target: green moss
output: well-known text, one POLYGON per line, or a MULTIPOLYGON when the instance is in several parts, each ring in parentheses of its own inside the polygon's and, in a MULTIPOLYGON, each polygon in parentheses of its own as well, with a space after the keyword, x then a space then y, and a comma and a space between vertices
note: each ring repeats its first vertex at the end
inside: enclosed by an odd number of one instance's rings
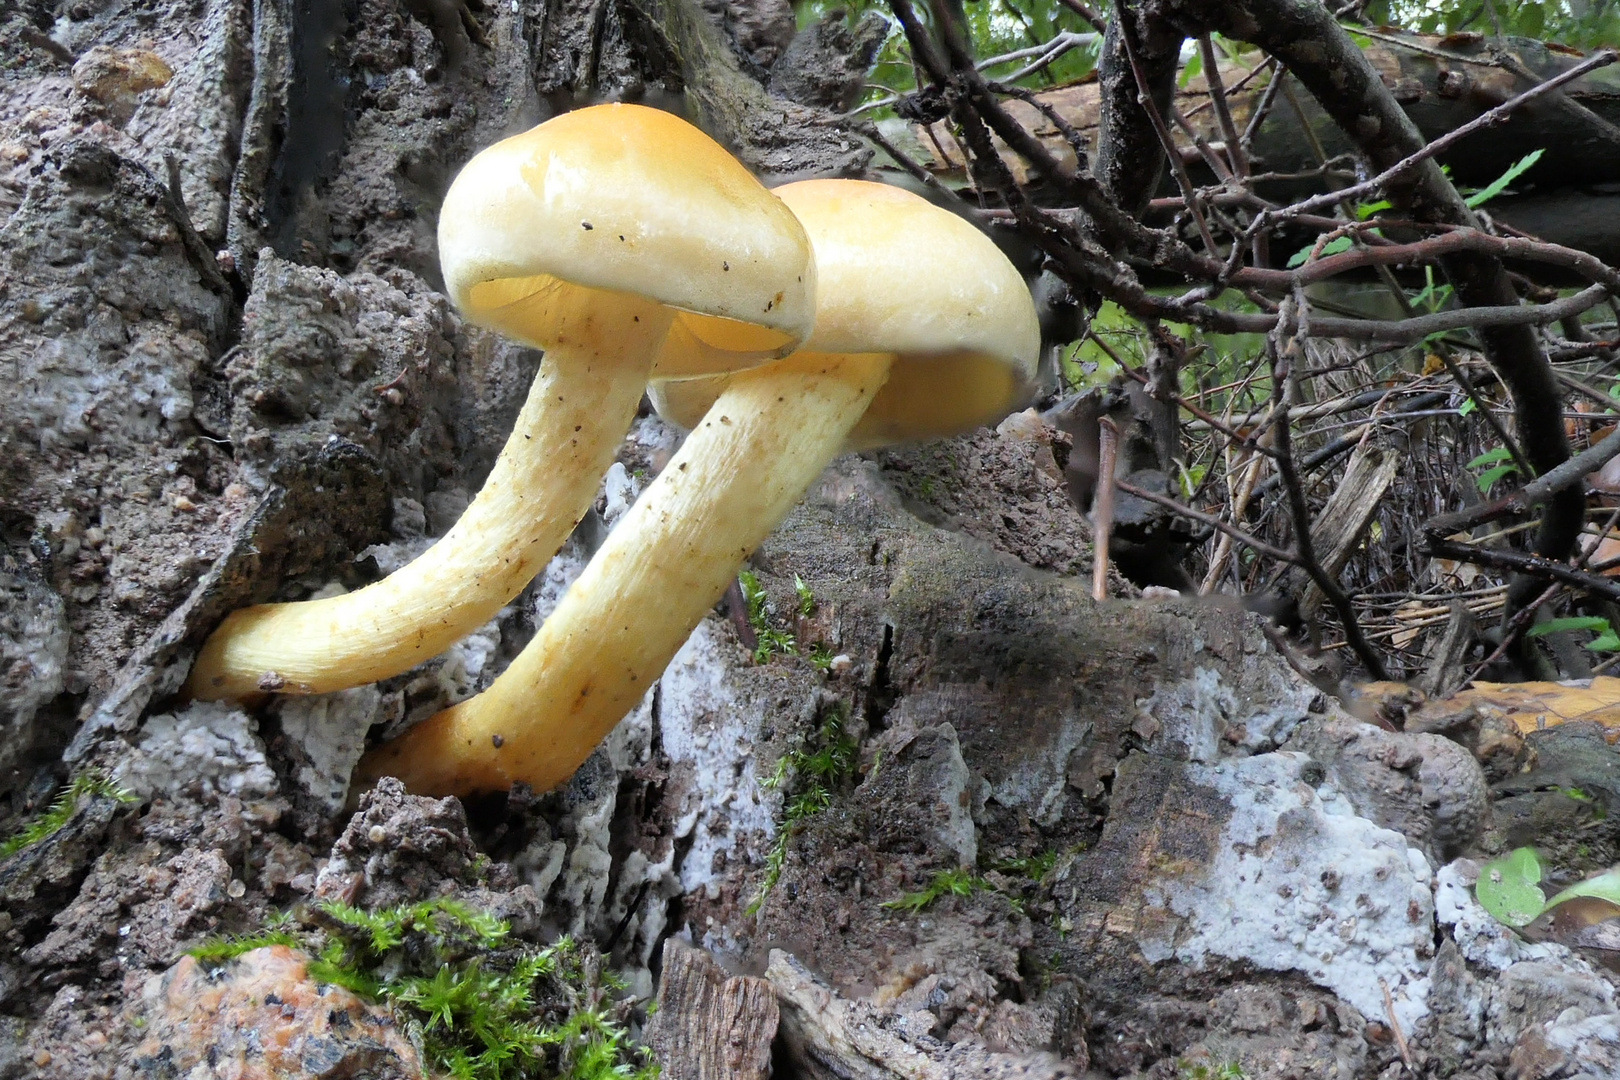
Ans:
POLYGON ((995 865, 993 869, 1005 873, 1015 873, 1020 874, 1037 883, 1041 882, 1054 868, 1059 857, 1056 851, 1048 850, 1033 855, 1004 861, 995 865))
MULTIPOLYGON (((885 908, 916 913, 922 911, 944 896, 968 897, 977 892, 987 890, 1000 894, 1017 910, 1023 910, 1023 900, 991 880, 964 869, 956 868, 937 872, 924 889, 906 894, 882 904, 885 908)), ((1058 852, 1048 850, 1034 855, 1001 861, 990 869, 1001 874, 1018 874, 1037 884, 1041 883, 1057 864, 1058 852)))
POLYGON ((186 950, 187 954, 206 965, 216 965, 225 963, 255 949, 279 945, 294 948, 300 947, 300 941, 291 934, 284 931, 266 931, 260 933, 245 935, 224 935, 208 939, 196 947, 186 950))
POLYGON ((993 888, 988 881, 966 870, 950 869, 935 874, 924 890, 905 894, 896 899, 884 902, 882 906, 889 909, 906 911, 914 913, 921 912, 943 896, 968 897, 981 890, 993 888))
POLYGON ((51 806, 33 821, 0 844, 0 859, 5 859, 52 836, 70 821, 86 799, 97 796, 107 797, 121 803, 135 802, 135 796, 125 790, 105 775, 92 770, 77 775, 58 796, 51 806))
POLYGON ((739 584, 745 603, 748 621, 756 636, 756 647, 754 651, 755 664, 765 664, 776 654, 795 655, 797 651, 797 641, 791 632, 771 627, 769 620, 769 601, 755 574, 747 569, 739 574, 739 584))
POLYGON ((783 818, 778 826, 775 840, 765 859, 765 876, 758 891, 747 909, 747 915, 756 913, 779 881, 791 839, 807 820, 830 806, 833 790, 853 775, 858 745, 844 728, 846 716, 840 705, 828 715, 814 737, 815 747, 802 746, 785 753, 778 761, 774 772, 761 783, 768 790, 775 790, 792 781, 798 781, 801 790, 785 801, 783 818))
POLYGON ((1242 1066, 1234 1062, 1225 1062, 1211 1065, 1190 1063, 1181 1059, 1177 1064, 1180 1080, 1247 1080, 1247 1075, 1242 1066))
POLYGON ((798 614, 803 617, 807 617, 813 614, 817 607, 817 601, 808 585, 799 575, 795 574, 794 583, 797 600, 798 614))
POLYGON ((373 1002, 386 1005, 422 1049, 426 1063, 434 1072, 460 1080, 514 1080, 531 1077, 583 1080, 651 1080, 659 1071, 630 1041, 606 1000, 607 993, 623 986, 609 973, 599 972, 594 958, 568 937, 542 949, 511 937, 509 924, 491 914, 454 901, 442 899, 372 911, 330 901, 276 921, 296 929, 273 929, 257 935, 211 940, 190 951, 193 957, 219 963, 263 945, 284 944, 312 953, 308 974, 318 982, 341 986, 373 1002))

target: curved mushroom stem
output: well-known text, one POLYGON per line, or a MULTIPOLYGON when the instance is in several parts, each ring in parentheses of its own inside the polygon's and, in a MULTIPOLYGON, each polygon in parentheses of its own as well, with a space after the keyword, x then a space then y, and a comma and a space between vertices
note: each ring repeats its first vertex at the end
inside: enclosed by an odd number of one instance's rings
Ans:
POLYGON ((210 700, 231 699, 266 690, 319 694, 395 676, 436 655, 487 621, 544 567, 591 503, 641 400, 654 359, 674 315, 671 308, 616 293, 606 298, 581 307, 562 324, 567 333, 549 348, 513 432, 480 492, 450 531, 420 556, 385 579, 349 594, 315 601, 261 605, 231 613, 204 645, 185 688, 193 697, 210 700))
POLYGON ((486 692, 437 714, 361 760, 356 785, 383 775, 397 775, 415 793, 445 795, 504 789, 521 780, 541 792, 564 782, 645 694, 696 625, 721 596, 748 555, 766 538, 835 456, 889 374, 891 354, 800 354, 730 379, 726 389, 663 472, 622 519, 527 647, 486 692))

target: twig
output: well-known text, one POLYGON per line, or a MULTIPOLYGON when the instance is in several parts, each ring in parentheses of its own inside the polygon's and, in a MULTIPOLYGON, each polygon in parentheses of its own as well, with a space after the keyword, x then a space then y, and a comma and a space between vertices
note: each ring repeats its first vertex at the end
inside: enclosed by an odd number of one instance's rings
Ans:
POLYGON ((1519 108, 1591 72, 1620 60, 1615 50, 1603 49, 1579 64, 1485 112, 1470 121, 1430 142, 1415 153, 1401 160, 1369 180, 1338 191, 1321 194, 1283 208, 1260 215, 1250 227, 1251 234, 1297 214, 1330 206, 1344 199, 1356 199, 1380 190, 1385 185, 1417 165, 1446 151, 1470 135, 1503 119, 1519 108))
POLYGON ((1197 193, 1169 129, 1152 97, 1151 89, 1135 48, 1129 20, 1123 20, 1119 37, 1125 52, 1138 88, 1138 101, 1154 129, 1165 152, 1189 213, 1192 215, 1207 252, 1213 257, 1219 258, 1219 250, 1197 201, 1197 193))
POLYGON ((1114 514, 1115 473, 1118 441, 1118 429, 1110 417, 1104 416, 1099 419, 1099 453, 1098 476, 1093 515, 1094 553, 1093 598, 1100 603, 1108 598, 1108 572, 1111 532, 1114 514))
POLYGON ((1287 416, 1291 361, 1308 329, 1302 291, 1284 302, 1277 330, 1267 342, 1273 359, 1272 391, 1276 417, 1273 424, 1276 459, 1294 526, 1294 544, 1301 566, 1339 615, 1346 640, 1372 678, 1383 681, 1388 677, 1381 658, 1364 636, 1351 603, 1335 578, 1324 569, 1315 557, 1309 510, 1291 452, 1291 431, 1287 416), (1291 320, 1295 326, 1285 343, 1281 338, 1291 320))
POLYGON ((1498 500, 1432 518, 1423 525, 1424 532, 1433 539, 1445 537, 1511 513, 1525 511, 1555 494, 1582 482, 1589 473, 1596 471, 1620 454, 1620 429, 1590 448, 1498 500))
POLYGON ((1135 486, 1123 480, 1118 480, 1115 485, 1120 491, 1171 510, 1178 514, 1199 522, 1230 536, 1236 541, 1263 555, 1291 565, 1301 565, 1297 555, 1273 546, 1233 526, 1217 517, 1153 492, 1135 486))

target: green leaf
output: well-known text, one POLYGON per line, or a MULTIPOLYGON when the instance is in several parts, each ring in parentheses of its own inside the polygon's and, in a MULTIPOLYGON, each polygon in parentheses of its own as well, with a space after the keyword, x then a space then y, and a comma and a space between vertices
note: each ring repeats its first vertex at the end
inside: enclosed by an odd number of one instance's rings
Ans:
POLYGON ((1616 868, 1598 876, 1575 884, 1565 889, 1546 902, 1542 910, 1546 911, 1567 901, 1580 897, 1599 899, 1620 906, 1620 868, 1616 868))
POLYGON ((1462 417, 1466 417, 1476 409, 1477 405, 1475 399, 1470 398, 1461 405, 1458 410, 1458 415, 1462 417))
POLYGON ((1535 625, 1528 630, 1526 636, 1536 638, 1550 634, 1577 630, 1610 631, 1609 621, 1601 617, 1581 617, 1577 616, 1551 619, 1535 625))
POLYGON ((1542 866, 1533 848, 1521 847, 1482 866, 1475 888, 1476 898, 1489 914, 1506 925, 1520 927, 1532 922, 1545 909, 1545 898, 1538 884, 1543 876, 1542 866))
POLYGON ((1511 452, 1505 447, 1496 447, 1479 455, 1470 461, 1466 467, 1470 469, 1475 469, 1505 462, 1511 460, 1511 452))
POLYGON ((1482 493, 1487 492, 1497 480, 1519 471, 1517 466, 1512 464, 1505 464, 1485 471, 1477 477, 1478 490, 1482 493))
POLYGON ((1620 636, 1612 628, 1585 645, 1586 649, 1593 651, 1620 651, 1620 636))
POLYGON ((1385 210, 1391 209, 1393 205, 1389 200, 1379 200, 1357 205, 1357 214, 1358 220, 1366 220, 1376 214, 1385 210))
MULTIPOLYGON (((1348 236, 1342 236, 1331 241, 1323 246, 1317 257, 1324 258, 1347 251, 1353 244, 1352 238, 1348 236)), ((1298 251, 1292 256, 1287 264, 1289 268, 1294 268, 1304 264, 1311 256, 1314 244, 1298 251)))
POLYGON ((1202 69, 1202 53, 1194 52, 1183 66, 1178 78, 1178 87, 1185 89, 1191 79, 1200 74, 1202 69))
POLYGON ((1544 153, 1544 149, 1536 149, 1511 166, 1500 176, 1485 187, 1467 197, 1466 202, 1470 208, 1477 208, 1501 194, 1511 182, 1536 164, 1544 153))

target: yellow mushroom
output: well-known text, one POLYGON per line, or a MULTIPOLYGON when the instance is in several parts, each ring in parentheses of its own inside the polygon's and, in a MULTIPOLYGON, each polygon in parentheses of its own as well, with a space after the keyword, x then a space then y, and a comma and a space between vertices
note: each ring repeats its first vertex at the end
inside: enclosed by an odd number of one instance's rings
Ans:
POLYGON ((644 693, 740 568, 841 449, 950 435, 996 420, 1020 404, 1033 377, 1038 349, 1037 319, 1025 282, 993 243, 967 222, 903 190, 863 182, 830 180, 785 185, 776 194, 801 218, 815 248, 818 279, 816 331, 804 350, 784 360, 726 377, 657 384, 654 403, 683 426, 696 425, 680 451, 620 522, 531 642, 486 692, 437 714, 362 760, 358 780, 397 775, 416 793, 461 795, 525 782, 542 791, 565 781, 644 693))
POLYGON ((356 592, 323 600, 255 606, 231 614, 205 643, 186 688, 197 698, 229 700, 264 688, 296 693, 326 692, 391 677, 437 654, 493 616, 545 565, 588 507, 632 419, 655 361, 671 376, 731 371, 787 354, 808 336, 813 317, 814 269, 807 237, 793 215, 729 154, 693 126, 658 110, 615 103, 571 112, 479 152, 455 179, 440 211, 439 247, 446 288, 468 319, 545 350, 543 362, 512 434, 478 496, 451 530, 426 552, 385 579, 356 592))

